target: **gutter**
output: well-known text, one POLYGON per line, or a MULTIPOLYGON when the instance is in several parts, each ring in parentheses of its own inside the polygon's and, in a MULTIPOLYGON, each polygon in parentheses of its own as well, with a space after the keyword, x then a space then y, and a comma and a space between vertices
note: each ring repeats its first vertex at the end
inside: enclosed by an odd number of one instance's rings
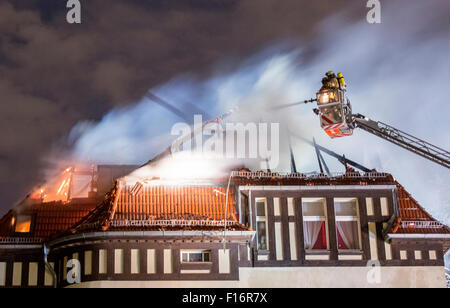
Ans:
POLYGON ((406 238, 413 239, 411 238, 418 239, 416 238, 425 239, 450 239, 450 234, 389 234, 386 236, 390 239, 397 238, 406 238))
POLYGON ((401 223, 400 208, 398 200, 397 186, 396 186, 392 188, 392 192, 393 208, 394 212, 388 221, 386 226, 382 231, 382 235, 385 240, 389 239, 389 235, 396 233, 399 228, 401 223), (388 233, 391 232, 393 233, 388 233))
POLYGON ((304 191, 333 190, 369 190, 367 189, 374 190, 392 190, 396 189, 396 185, 363 185, 365 186, 357 185, 329 185, 307 186, 284 185, 278 186, 247 186, 239 185, 239 191, 299 191, 297 190, 304 191))
POLYGON ((44 258, 45 266, 50 272, 53 278, 53 287, 56 288, 57 288, 57 275, 50 263, 48 261, 48 257, 50 250, 50 249, 44 242, 43 246, 44 258))
MULTIPOLYGON (((134 237, 144 238, 161 237, 176 237, 181 236, 198 237, 207 238, 212 236, 215 237, 223 237, 224 232, 222 231, 115 231, 93 232, 71 235, 56 239, 47 244, 50 246, 58 246, 68 241, 79 240, 89 240, 113 238, 134 237)), ((254 231, 232 231, 226 230, 226 237, 246 237, 251 238, 255 236, 256 232, 254 231)))

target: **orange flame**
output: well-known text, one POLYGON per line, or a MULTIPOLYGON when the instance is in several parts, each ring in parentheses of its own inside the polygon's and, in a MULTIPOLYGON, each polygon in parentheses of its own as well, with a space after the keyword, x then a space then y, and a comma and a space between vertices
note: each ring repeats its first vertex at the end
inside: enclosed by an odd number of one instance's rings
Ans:
POLYGON ((45 184, 34 191, 30 196, 30 198, 36 200, 40 200, 43 202, 61 201, 65 202, 68 201, 72 173, 75 169, 73 167, 69 167, 64 170, 58 175, 54 177, 54 179, 50 180, 45 184))

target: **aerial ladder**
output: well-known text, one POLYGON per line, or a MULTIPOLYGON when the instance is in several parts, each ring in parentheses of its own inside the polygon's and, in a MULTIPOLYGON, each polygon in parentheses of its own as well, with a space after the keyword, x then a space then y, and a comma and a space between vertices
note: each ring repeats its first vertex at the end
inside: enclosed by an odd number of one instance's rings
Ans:
POLYGON ((273 107, 277 110, 303 104, 317 102, 317 107, 313 111, 319 116, 322 129, 332 138, 351 136, 355 128, 359 128, 365 131, 388 141, 438 164, 450 169, 450 153, 441 148, 382 122, 373 120, 359 113, 354 114, 349 100, 346 96, 346 88, 345 81, 341 73, 336 76, 331 72, 327 72, 327 78, 322 79, 323 87, 316 93, 316 98, 295 103, 273 107))
MULTIPOLYGON (((316 98, 274 107, 271 109, 276 110, 292 107, 301 104, 317 103, 317 108, 312 110, 319 116, 322 129, 332 138, 351 136, 355 128, 359 128, 367 132, 384 139, 420 156, 450 169, 450 153, 443 149, 385 123, 379 121, 375 121, 361 114, 352 112, 352 107, 350 101, 346 95, 346 84, 341 72, 336 77, 332 71, 327 73, 327 77, 322 80, 323 86, 316 94, 316 98)), ((169 106, 170 111, 174 112, 174 107, 155 95, 151 94, 150 99, 162 104, 165 107, 169 106)), ((213 120, 204 122, 202 128, 208 123, 220 121, 227 117, 237 110, 230 110, 230 111, 213 120)), ((150 161, 154 162, 170 153, 171 153, 171 146, 167 150, 150 161)), ((186 142, 193 138, 199 132, 195 131, 190 135, 186 136, 180 142, 186 142)), ((182 118, 187 116, 181 111, 177 110, 176 114, 182 118)))

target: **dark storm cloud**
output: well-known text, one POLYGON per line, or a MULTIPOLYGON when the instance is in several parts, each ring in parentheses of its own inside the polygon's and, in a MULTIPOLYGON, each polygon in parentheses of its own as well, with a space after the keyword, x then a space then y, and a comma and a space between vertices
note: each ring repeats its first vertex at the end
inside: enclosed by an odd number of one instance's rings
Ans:
MULTIPOLYGON (((306 39, 311 36, 318 21, 348 5, 348 1, 252 1, 199 0, 185 1, 102 1, 98 0, 82 1, 82 25, 70 25, 65 22, 66 0, 38 0, 16 1, 3 1, 0 5, 0 83, 1 102, 0 125, 0 194, 2 198, 0 212, 4 212, 33 186, 42 179, 40 171, 45 157, 54 145, 61 142, 77 122, 88 119, 96 120, 113 107, 135 102, 150 88, 182 72, 192 71, 200 74, 216 62, 225 58, 241 59, 275 41, 286 39, 306 39)), ((364 4, 353 2, 354 10, 364 14, 364 4)))
MULTIPOLYGON (((43 161, 55 144, 65 144, 67 136, 75 124, 83 120, 98 120, 111 109, 135 103, 150 89, 183 72, 195 72, 198 78, 207 77, 213 66, 219 62, 231 71, 245 58, 277 42, 287 41, 301 46, 312 59, 324 52, 315 37, 340 33, 340 29, 321 23, 336 15, 346 24, 364 20, 367 11, 364 0, 305 1, 297 0, 193 0, 186 1, 98 0, 82 1, 82 25, 70 25, 65 22, 66 0, 11 0, 0 3, 0 192, 1 198, 0 213, 8 209, 42 178, 43 161)), ((441 32, 448 31, 450 20, 445 14, 449 7, 449 1, 430 1, 439 4, 440 10, 423 10, 423 18, 430 26, 418 27, 412 40, 425 40, 441 32)), ((377 58, 378 52, 374 50, 366 65, 375 69, 382 59, 377 58)), ((328 47, 332 48, 338 43, 330 39, 328 47)), ((395 23, 402 25, 406 14, 395 23)), ((412 1, 402 1, 407 5, 412 1)))

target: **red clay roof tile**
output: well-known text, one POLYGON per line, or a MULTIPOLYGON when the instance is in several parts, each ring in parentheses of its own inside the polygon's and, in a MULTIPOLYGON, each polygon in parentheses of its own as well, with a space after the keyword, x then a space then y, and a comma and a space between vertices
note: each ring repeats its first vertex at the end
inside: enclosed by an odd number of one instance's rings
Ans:
MULTIPOLYGON (((0 221, 0 237, 10 237, 14 232, 13 228, 14 222, 13 220, 17 212, 24 215, 30 215, 33 220, 33 225, 32 236, 35 238, 46 239, 52 235, 66 230, 72 226, 89 213, 98 203, 92 200, 89 202, 77 200, 74 200, 68 203, 59 202, 39 203, 24 205, 20 207, 20 209, 9 211, 0 221)), ((26 233, 24 236, 28 236, 26 233)))
POLYGON ((439 222, 435 219, 407 192, 403 186, 397 183, 397 191, 400 214, 400 224, 395 233, 414 234, 414 233, 419 234, 450 234, 450 228, 439 222))
MULTIPOLYGON (((139 192, 134 195, 132 187, 125 186, 116 197, 117 186, 110 192, 106 194, 104 201, 100 203, 93 200, 79 200, 73 199, 70 203, 55 202, 35 204, 29 204, 21 209, 24 214, 30 213, 35 216, 34 231, 34 237, 45 239, 63 232, 69 229, 73 232, 92 230, 121 230, 158 229, 158 225, 130 224, 130 222, 141 222, 170 220, 175 221, 222 221, 225 213, 225 198, 226 188, 214 185, 212 186, 143 186, 139 192)), ((418 204, 405 189, 388 174, 379 174, 375 177, 365 178, 350 174, 334 178, 321 177, 315 178, 307 178, 300 175, 283 178, 275 174, 258 173, 256 177, 251 176, 238 178, 234 178, 233 182, 238 185, 356 185, 397 185, 398 191, 398 202, 400 214, 400 222, 394 229, 396 233, 450 233, 450 229, 446 226, 439 223, 418 204)), ((0 219, 0 238, 11 236, 12 226, 12 220, 15 214, 14 209, 0 219)), ((236 224, 236 228, 244 228, 238 225, 238 220, 235 214, 236 209, 234 189, 230 189, 228 202, 227 221, 236 224)), ((192 227, 197 229, 216 228, 213 226, 201 226, 197 225, 192 227)), ((187 228, 182 226, 176 226, 182 229, 187 228)))

